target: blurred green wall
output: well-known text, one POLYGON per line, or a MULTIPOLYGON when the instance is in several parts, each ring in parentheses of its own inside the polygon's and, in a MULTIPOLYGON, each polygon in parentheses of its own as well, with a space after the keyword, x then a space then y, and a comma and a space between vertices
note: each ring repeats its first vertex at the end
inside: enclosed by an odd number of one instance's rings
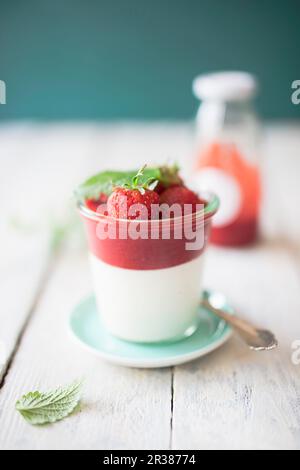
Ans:
POLYGON ((0 105, 0 119, 36 118, 49 119, 179 119, 192 118, 198 105, 191 92, 191 81, 196 74, 219 69, 243 69, 256 73, 261 82, 261 94, 257 105, 265 118, 285 118, 300 117, 300 106, 291 105, 291 81, 300 78, 300 2, 296 0, 275 1, 269 0, 54 0, 0 0, 0 79, 5 81, 7 86, 7 105, 0 105))

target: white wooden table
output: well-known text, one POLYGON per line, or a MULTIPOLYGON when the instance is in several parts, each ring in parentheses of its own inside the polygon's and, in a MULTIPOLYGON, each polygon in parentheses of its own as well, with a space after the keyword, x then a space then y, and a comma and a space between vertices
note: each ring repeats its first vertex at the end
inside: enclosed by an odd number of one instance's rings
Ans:
POLYGON ((205 285, 223 291, 245 316, 275 331, 280 341, 280 350, 270 353, 249 352, 238 339, 234 338, 224 347, 207 357, 179 367, 156 370, 129 369, 110 365, 81 350, 68 335, 67 320, 71 310, 81 298, 91 291, 85 245, 71 196, 73 187, 89 174, 106 167, 129 167, 170 157, 178 159, 188 171, 192 145, 192 128, 189 124, 125 125, 45 125, 20 124, 0 126, 0 261, 0 360, 1 364, 0 403, 0 448, 7 449, 219 449, 300 448, 300 366, 292 362, 292 343, 300 337, 300 125, 267 126, 264 151, 265 197, 263 216, 263 241, 256 247, 241 250, 209 248, 205 278, 205 285), (28 425, 14 409, 16 400, 24 393, 36 389, 45 390, 85 377, 84 393, 80 411, 65 420, 50 426, 34 427, 28 425))

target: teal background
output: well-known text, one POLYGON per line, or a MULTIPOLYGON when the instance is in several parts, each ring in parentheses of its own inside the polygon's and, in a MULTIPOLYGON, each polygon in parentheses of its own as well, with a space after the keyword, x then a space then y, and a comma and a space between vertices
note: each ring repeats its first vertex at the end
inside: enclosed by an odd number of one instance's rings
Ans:
POLYGON ((293 105, 290 98, 292 81, 300 78, 300 2, 296 0, 275 1, 267 0, 92 0, 0 0, 0 78, 7 84, 7 105, 0 105, 0 119, 32 118, 37 119, 183 119, 193 117, 197 104, 191 92, 192 78, 199 73, 221 69, 245 69, 257 75, 261 83, 261 94, 257 102, 261 114, 267 118, 287 118, 300 117, 300 106, 293 105))

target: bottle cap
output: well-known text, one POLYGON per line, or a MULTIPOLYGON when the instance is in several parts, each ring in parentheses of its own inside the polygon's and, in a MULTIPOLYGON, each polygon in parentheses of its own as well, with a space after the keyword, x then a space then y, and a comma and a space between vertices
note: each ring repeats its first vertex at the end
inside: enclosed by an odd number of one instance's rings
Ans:
POLYGON ((256 94, 257 88, 257 81, 254 76, 247 72, 229 71, 223 71, 225 72, 220 72, 201 75, 195 78, 193 82, 193 91, 195 96, 201 100, 239 101, 248 100, 256 94))

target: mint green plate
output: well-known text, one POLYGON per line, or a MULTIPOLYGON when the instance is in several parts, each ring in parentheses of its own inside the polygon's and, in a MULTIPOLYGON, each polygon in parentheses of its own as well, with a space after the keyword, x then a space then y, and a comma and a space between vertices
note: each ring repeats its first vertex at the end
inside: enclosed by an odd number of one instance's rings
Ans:
MULTIPOLYGON (((81 302, 72 312, 70 318, 70 328, 74 338, 86 349, 100 357, 108 361, 118 364, 131 367, 151 368, 172 366, 184 363, 205 355, 216 349, 222 345, 230 338, 232 331, 230 327, 222 320, 218 318, 213 314, 202 307, 199 307, 199 325, 195 333, 191 336, 181 341, 170 343, 155 343, 149 344, 133 343, 121 340, 109 334, 105 328, 97 311, 94 295, 87 299, 81 302)), ((233 312, 223 295, 206 291, 203 295, 216 298, 219 306, 231 313, 233 312)))

